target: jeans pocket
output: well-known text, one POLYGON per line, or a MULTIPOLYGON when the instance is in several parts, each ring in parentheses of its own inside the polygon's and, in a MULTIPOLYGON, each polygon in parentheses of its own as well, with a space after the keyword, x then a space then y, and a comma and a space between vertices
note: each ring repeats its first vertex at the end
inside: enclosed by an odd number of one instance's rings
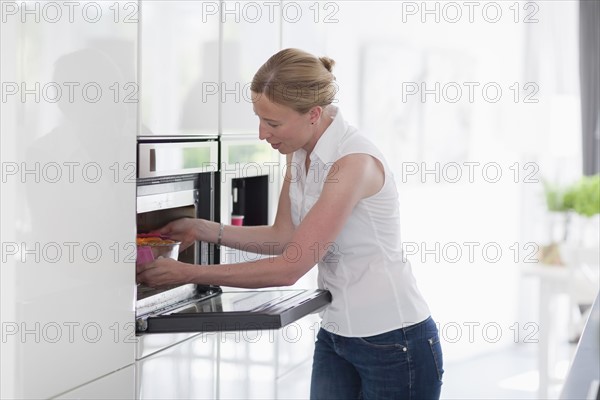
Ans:
POLYGON ((437 372, 439 380, 441 383, 444 371, 443 366, 443 357, 441 345, 438 333, 436 335, 428 339, 433 358, 437 372))
POLYGON ((404 349, 405 347, 401 342, 398 336, 396 331, 392 331, 381 334, 367 337, 361 337, 355 338, 361 343, 369 347, 379 349, 404 349))

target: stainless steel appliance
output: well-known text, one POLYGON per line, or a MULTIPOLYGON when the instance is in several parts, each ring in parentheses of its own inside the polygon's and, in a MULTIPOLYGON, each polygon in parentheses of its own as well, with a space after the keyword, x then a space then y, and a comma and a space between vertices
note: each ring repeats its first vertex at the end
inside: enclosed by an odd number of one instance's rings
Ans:
MULTIPOLYGON (((189 284, 160 289, 149 288, 142 285, 137 285, 136 318, 137 334, 270 329, 277 329, 320 309, 330 303, 330 292, 319 290, 249 290, 223 291, 220 287, 189 284)), ((158 228, 175 219, 186 217, 219 220, 220 167, 218 137, 154 137, 145 139, 141 136, 138 140, 137 220, 138 234, 158 228)), ((179 261, 209 266, 219 262, 219 253, 214 244, 200 242, 180 253, 179 261)))

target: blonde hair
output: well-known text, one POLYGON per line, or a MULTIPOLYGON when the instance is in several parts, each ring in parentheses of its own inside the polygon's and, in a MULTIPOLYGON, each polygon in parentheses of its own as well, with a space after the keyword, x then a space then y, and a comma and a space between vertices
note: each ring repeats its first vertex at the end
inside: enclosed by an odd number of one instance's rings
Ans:
POLYGON ((272 102, 287 106, 302 114, 307 113, 312 107, 317 106, 325 107, 333 102, 337 89, 332 71, 335 61, 327 57, 318 57, 299 49, 289 48, 280 51, 269 58, 259 69, 254 76, 250 87, 252 92, 265 95, 272 102))

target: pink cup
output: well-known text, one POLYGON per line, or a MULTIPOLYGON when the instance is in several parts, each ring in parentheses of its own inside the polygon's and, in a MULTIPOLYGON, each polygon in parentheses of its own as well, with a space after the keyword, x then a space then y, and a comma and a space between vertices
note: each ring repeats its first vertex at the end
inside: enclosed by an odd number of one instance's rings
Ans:
POLYGON ((242 215, 232 215, 231 218, 231 225, 238 226, 242 226, 243 224, 244 216, 242 215))
POLYGON ((148 246, 138 246, 137 249, 137 256, 136 263, 139 264, 145 264, 154 261, 154 256, 152 252, 152 249, 148 246))

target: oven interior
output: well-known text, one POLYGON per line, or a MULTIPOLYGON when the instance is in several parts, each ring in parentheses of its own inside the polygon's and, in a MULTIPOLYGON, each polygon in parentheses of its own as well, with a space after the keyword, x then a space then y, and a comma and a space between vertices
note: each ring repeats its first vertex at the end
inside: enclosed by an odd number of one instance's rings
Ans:
MULTIPOLYGON (((214 220, 215 214, 214 184, 215 180, 214 173, 202 173, 164 178, 156 178, 138 179, 137 188, 138 212, 136 216, 137 233, 146 233, 156 230, 177 219, 184 218, 201 218, 214 220)), ((219 292, 220 288, 211 286, 183 285, 177 285, 160 288, 151 288, 141 284, 137 284, 137 292, 136 313, 138 317, 163 310, 188 299, 211 295, 219 292)), ((217 262, 215 245, 204 242, 198 242, 179 253, 178 260, 186 263, 207 265, 217 262)))

